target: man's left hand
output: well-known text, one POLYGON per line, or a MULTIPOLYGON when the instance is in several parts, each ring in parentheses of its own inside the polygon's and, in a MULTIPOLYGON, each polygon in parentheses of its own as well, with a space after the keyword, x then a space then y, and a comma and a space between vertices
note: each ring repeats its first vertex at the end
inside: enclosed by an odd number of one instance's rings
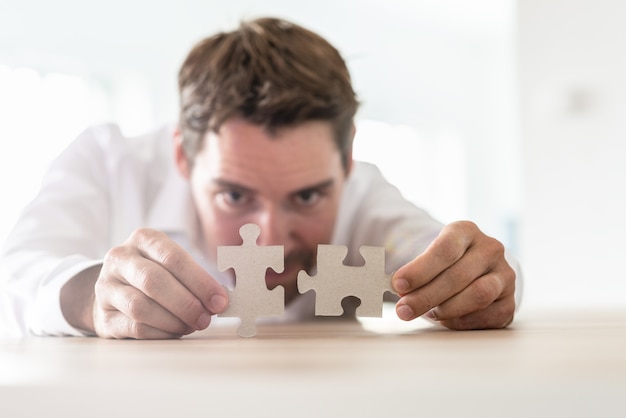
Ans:
POLYGON ((482 233, 475 224, 465 221, 459 221, 445 226, 439 235, 423 253, 397 271, 392 278, 392 285, 401 297, 396 306, 396 312, 401 319, 410 320, 423 315, 449 328, 461 330, 473 329, 504 328, 512 322, 515 310, 515 272, 504 258, 504 246, 498 241, 482 233))

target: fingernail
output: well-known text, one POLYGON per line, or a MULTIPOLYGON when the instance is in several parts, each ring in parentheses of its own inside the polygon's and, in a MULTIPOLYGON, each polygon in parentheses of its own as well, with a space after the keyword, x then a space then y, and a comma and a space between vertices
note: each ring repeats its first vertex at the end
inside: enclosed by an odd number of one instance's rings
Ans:
POLYGON ((399 318, 406 321, 414 319, 414 312, 410 306, 406 305, 400 305, 396 307, 396 312, 399 318))
POLYGON ((393 281, 393 286, 397 293, 405 293, 409 291, 409 284, 407 280, 403 278, 398 278, 393 281))
POLYGON ((202 313, 198 319, 197 324, 198 328, 202 330, 202 329, 206 329, 209 325, 211 320, 211 316, 209 313, 205 312, 206 313, 202 313))
POLYGON ((218 313, 223 311, 227 306, 227 299, 223 296, 218 294, 213 296, 212 296, 209 302, 209 308, 211 312, 218 313))

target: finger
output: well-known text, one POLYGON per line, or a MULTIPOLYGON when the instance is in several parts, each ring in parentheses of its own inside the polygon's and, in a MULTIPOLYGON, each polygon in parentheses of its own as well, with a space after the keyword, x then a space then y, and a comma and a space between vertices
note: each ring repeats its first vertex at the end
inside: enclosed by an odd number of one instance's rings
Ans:
POLYGON ((510 296, 512 297, 515 291, 515 285, 510 286, 507 280, 501 275, 497 273, 490 273, 476 279, 468 286, 460 292, 430 311, 429 318, 440 320, 446 320, 456 318, 474 312, 482 310, 486 308, 497 300, 503 298, 510 296))
MULTIPOLYGON (((118 313, 134 321, 148 325, 172 335, 184 335, 194 332, 194 328, 187 325, 178 318, 141 292, 126 283, 112 277, 108 275, 99 279, 96 283, 95 290, 95 303, 94 320, 101 329, 115 328, 115 324, 108 324, 106 321, 112 318, 117 320, 118 313), (101 313, 97 319, 97 312, 101 313)), ((117 338, 130 336, 118 331, 114 333, 117 338)))
POLYGON ((126 338, 141 339, 177 339, 183 335, 170 333, 150 326, 134 320, 126 316, 122 312, 111 310, 100 313, 101 319, 96 327, 97 334, 101 337, 106 338, 111 338, 122 339, 126 338))
MULTIPOLYGON (((154 261, 135 255, 126 258, 126 262, 120 264, 116 273, 127 283, 138 290, 161 307, 161 311, 167 311, 194 329, 204 329, 210 324, 211 312, 207 310, 199 299, 195 296, 167 270, 154 261)), ((132 317, 127 306, 128 299, 124 299, 116 303, 116 308, 132 317)), ((132 300, 139 301, 137 309, 147 309, 146 303, 137 297, 132 300)), ((136 297, 128 289, 125 296, 136 297)))
POLYGON ((173 335, 185 335, 190 333, 197 329, 188 325, 173 314, 137 289, 127 285, 118 288, 111 300, 111 305, 133 321, 147 325, 151 327, 173 335))
POLYGON ((139 251, 146 257, 160 264, 197 298, 210 313, 219 313, 226 309, 228 302, 228 297, 223 287, 200 266, 195 261, 192 256, 165 234, 161 232, 147 229, 138 229, 130 238, 136 245, 139 251))
POLYGON ((462 257, 472 243, 473 237, 477 228, 472 224, 468 222, 456 222, 443 228, 439 235, 421 255, 417 256, 414 260, 397 270, 392 279, 392 285, 397 293, 402 295, 419 288, 432 280, 462 257))
POLYGON ((506 327, 512 323, 515 312, 515 302, 514 298, 512 295, 499 299, 485 308, 459 317, 438 321, 444 326, 451 329, 460 330, 498 329, 506 327))
POLYGON ((471 284, 474 278, 482 276, 485 272, 486 266, 485 260, 481 256, 481 252, 475 249, 471 248, 464 257, 445 270, 434 279, 429 282, 418 289, 404 295, 397 303, 396 309, 400 318, 404 320, 411 320, 429 311, 433 308, 452 298, 454 298, 471 284))
MULTIPOLYGON (((195 329, 203 329, 207 327, 210 321, 211 313, 205 309, 201 302, 195 296, 164 268, 155 262, 145 258, 139 254, 134 246, 125 245, 111 249, 105 257, 103 271, 97 285, 100 292, 105 295, 114 295, 121 284, 129 284, 137 289, 186 323, 195 329)), ((118 301, 117 305, 125 305, 118 301)), ((116 305, 116 309, 123 309, 116 305)))

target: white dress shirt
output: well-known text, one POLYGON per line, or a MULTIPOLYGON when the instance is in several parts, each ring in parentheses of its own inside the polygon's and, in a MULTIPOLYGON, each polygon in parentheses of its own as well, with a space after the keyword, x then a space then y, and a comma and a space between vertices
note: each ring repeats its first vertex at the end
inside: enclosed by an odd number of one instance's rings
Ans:
MULTIPOLYGON (((70 326, 62 314, 60 304, 60 290, 69 279, 82 270, 100 263, 108 249, 125 241, 134 230, 140 227, 154 228, 164 232, 186 249, 212 276, 230 287, 230 279, 204 258, 197 245, 197 217, 187 182, 179 174, 174 165, 171 127, 166 127, 139 137, 125 137, 115 125, 104 125, 91 128, 79 136, 53 163, 43 182, 40 192, 25 209, 3 247, 0 262, 0 335, 84 335, 81 331, 70 326)), ((332 243, 348 245, 347 265, 359 264, 358 248, 363 245, 384 246, 386 250, 386 270, 392 272, 421 253, 438 234, 442 226, 425 212, 403 198, 399 190, 387 182, 375 166, 365 163, 355 163, 343 194, 332 243)), ((291 319, 313 314, 312 292, 308 292, 286 308, 285 317, 291 319)), ((518 288, 521 278, 516 263, 510 260, 518 275, 518 288)))

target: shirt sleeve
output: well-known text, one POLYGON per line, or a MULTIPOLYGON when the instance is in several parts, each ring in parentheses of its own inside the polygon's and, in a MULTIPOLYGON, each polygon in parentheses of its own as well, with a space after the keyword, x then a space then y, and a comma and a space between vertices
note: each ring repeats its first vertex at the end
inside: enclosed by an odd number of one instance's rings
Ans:
POLYGON ((3 247, 0 262, 2 269, 0 292, 3 307, 0 311, 0 328, 13 335, 83 335, 82 331, 75 329, 69 325, 62 314, 59 297, 62 286, 77 273, 100 262, 105 253, 108 233, 109 206, 107 188, 107 162, 98 137, 102 133, 91 130, 85 132, 64 151, 52 164, 44 179, 40 191, 30 204, 25 208, 3 247))

